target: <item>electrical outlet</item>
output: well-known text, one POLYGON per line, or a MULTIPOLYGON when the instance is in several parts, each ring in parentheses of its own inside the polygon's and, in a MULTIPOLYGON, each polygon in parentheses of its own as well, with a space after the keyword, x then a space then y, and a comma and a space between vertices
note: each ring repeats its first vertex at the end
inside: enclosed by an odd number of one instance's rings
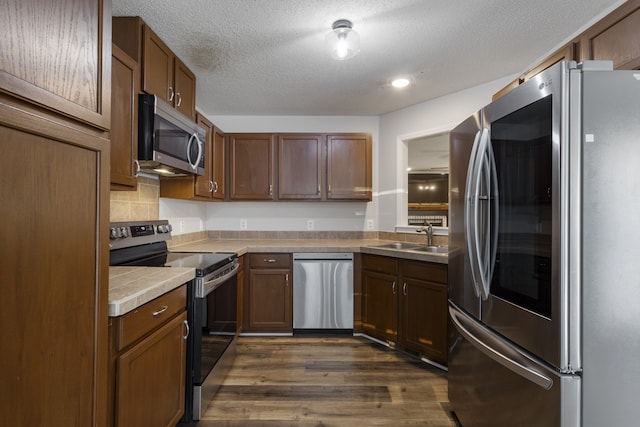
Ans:
POLYGON ((182 234, 185 230, 185 225, 184 221, 179 221, 179 230, 182 234))
POLYGON ((248 224, 247 219, 240 219, 240 229, 243 230, 247 230, 248 226, 248 224))
POLYGON ((307 230, 313 230, 314 228, 314 220, 312 219, 308 219, 307 222, 307 230))
POLYGON ((374 220, 370 219, 369 218, 366 223, 367 230, 374 230, 374 220))

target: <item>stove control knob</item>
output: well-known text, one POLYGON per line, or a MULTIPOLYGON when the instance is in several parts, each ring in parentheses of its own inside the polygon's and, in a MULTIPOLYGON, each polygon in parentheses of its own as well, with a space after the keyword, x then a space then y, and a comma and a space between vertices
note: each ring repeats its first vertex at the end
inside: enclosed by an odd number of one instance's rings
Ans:
POLYGON ((129 231, 127 227, 121 227, 120 232, 121 230, 121 236, 124 238, 129 237, 129 231))
POLYGON ((117 239, 117 229, 115 227, 111 227, 113 228, 110 228, 110 240, 114 240, 117 239))
POLYGON ((171 224, 167 224, 166 227, 167 228, 167 232, 171 232, 172 231, 172 227, 171 224))
POLYGON ((164 225, 158 225, 157 228, 157 233, 160 234, 164 233, 165 232, 164 229, 164 225))

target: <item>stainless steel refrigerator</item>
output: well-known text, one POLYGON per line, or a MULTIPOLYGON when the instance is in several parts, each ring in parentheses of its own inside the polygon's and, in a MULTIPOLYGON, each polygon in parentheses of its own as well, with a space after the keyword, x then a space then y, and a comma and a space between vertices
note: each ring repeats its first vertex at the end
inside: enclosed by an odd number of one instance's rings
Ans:
POLYGON ((451 337, 448 375, 450 405, 463 427, 486 426, 636 426, 640 410, 640 179, 640 71, 613 71, 609 61, 560 62, 483 108, 450 132, 449 310, 454 332, 451 337))

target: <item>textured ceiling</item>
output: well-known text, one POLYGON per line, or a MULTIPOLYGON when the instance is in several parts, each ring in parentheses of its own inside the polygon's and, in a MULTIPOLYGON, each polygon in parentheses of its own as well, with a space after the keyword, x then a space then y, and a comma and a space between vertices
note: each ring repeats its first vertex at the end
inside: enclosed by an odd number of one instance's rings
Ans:
POLYGON ((521 72, 593 20, 620 4, 619 0, 268 0, 113 0, 113 16, 140 15, 197 76, 197 109, 208 115, 379 115, 515 73, 521 72), (324 38, 334 21, 342 18, 351 20, 361 39, 361 53, 345 62, 332 60, 325 51, 324 38), (402 90, 391 89, 389 79, 400 74, 412 76, 414 84, 402 90))

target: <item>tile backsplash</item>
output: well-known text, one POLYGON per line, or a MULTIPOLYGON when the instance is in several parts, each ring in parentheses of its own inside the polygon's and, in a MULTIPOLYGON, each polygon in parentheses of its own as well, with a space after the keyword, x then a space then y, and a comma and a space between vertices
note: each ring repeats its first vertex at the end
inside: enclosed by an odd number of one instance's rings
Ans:
POLYGON ((145 177, 138 177, 138 184, 137 191, 110 191, 110 222, 133 221, 155 220, 159 219, 159 195, 160 189, 159 184, 159 180, 145 177))

